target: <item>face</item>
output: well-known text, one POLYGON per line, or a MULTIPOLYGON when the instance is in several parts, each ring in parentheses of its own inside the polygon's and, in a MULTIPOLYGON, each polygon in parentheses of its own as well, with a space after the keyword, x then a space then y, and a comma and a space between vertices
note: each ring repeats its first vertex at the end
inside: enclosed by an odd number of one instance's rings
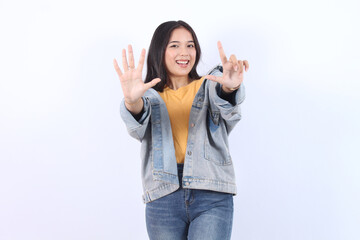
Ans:
POLYGON ((168 74, 171 80, 173 78, 184 77, 188 78, 188 75, 195 63, 196 57, 196 53, 195 44, 193 38, 191 34, 187 29, 183 28, 176 28, 171 34, 168 45, 167 45, 165 53, 165 63, 168 74))

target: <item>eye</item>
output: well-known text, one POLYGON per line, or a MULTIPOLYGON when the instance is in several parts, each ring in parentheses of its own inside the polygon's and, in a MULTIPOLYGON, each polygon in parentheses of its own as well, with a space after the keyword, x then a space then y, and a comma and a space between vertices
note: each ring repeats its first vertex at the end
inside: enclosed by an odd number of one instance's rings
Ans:
POLYGON ((193 48, 195 47, 194 44, 189 44, 188 47, 193 48))
POLYGON ((170 48, 177 48, 179 46, 175 44, 174 45, 170 45, 170 48))

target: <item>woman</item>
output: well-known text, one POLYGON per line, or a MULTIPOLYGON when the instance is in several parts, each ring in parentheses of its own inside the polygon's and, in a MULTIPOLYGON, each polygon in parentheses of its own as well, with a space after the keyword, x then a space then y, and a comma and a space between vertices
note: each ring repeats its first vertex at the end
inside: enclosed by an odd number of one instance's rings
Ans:
POLYGON ((181 20, 162 23, 155 31, 150 45, 147 63, 147 74, 144 82, 142 78, 142 72, 145 56, 145 49, 141 53, 139 63, 135 66, 132 46, 128 45, 128 57, 124 48, 122 52, 122 60, 123 72, 119 67, 117 62, 114 58, 114 66, 119 77, 124 96, 121 106, 121 115, 127 127, 129 134, 141 142, 142 176, 144 193, 143 199, 146 204, 146 225, 150 239, 163 240, 191 239, 222 240, 230 239, 232 227, 233 211, 233 197, 236 193, 234 170, 228 148, 228 134, 241 118, 239 104, 244 100, 243 73, 249 69, 248 61, 237 60, 235 54, 227 58, 219 41, 218 48, 222 64, 211 70, 207 76, 200 77, 196 70, 201 54, 200 47, 195 33, 189 25, 181 20))

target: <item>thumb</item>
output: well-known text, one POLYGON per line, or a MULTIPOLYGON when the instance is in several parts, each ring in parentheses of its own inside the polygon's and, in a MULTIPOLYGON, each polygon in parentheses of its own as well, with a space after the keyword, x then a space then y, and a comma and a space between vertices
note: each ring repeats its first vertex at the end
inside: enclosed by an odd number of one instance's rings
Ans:
POLYGON ((205 78, 210 80, 213 81, 217 82, 221 84, 223 83, 223 78, 221 77, 216 76, 212 75, 206 75, 205 78))
POLYGON ((153 79, 153 80, 149 82, 144 84, 146 89, 149 89, 153 87, 162 80, 160 78, 157 78, 153 79))

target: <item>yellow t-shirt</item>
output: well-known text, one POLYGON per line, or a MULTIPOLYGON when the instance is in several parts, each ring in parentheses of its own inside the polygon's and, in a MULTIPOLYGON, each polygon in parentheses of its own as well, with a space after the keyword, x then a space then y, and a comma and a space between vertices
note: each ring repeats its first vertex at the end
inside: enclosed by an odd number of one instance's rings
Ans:
POLYGON ((185 156, 187 144, 189 121, 190 113, 193 101, 204 79, 203 78, 193 81, 187 85, 176 90, 170 89, 169 87, 165 87, 163 92, 159 92, 160 97, 161 96, 165 103, 168 111, 171 124, 173 138, 177 163, 184 163, 185 156))

